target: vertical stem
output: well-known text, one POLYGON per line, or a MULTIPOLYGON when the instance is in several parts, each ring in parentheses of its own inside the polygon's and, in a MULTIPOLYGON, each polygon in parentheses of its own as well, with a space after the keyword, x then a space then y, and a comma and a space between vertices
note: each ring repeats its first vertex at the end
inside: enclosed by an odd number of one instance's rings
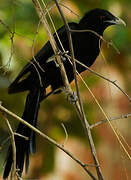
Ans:
POLYGON ((11 137, 12 149, 13 153, 12 157, 13 155, 13 162, 12 175, 11 179, 14 179, 15 180, 16 168, 16 151, 15 140, 14 133, 10 124, 7 118, 6 119, 6 115, 2 115, 2 116, 5 121, 9 131, 9 133, 11 137))
POLYGON ((68 38, 69 42, 69 46, 71 53, 71 57, 73 66, 74 76, 76 87, 77 93, 79 104, 77 102, 75 106, 76 108, 76 109, 80 115, 80 117, 82 121, 82 123, 84 127, 86 134, 88 138, 89 143, 91 150, 92 155, 94 160, 95 166, 96 164, 96 169, 99 180, 104 180, 104 178, 102 174, 101 169, 99 165, 99 162, 97 158, 94 142, 91 134, 90 126, 87 120, 85 115, 83 106, 82 101, 80 95, 78 82, 77 77, 76 65, 75 60, 73 46, 72 39, 70 29, 68 23, 67 23, 61 8, 57 0, 54 0, 59 11, 62 18, 64 22, 67 33, 68 38))
MULTIPOLYGON (((91 132, 90 126, 86 118, 85 114, 84 112, 84 117, 82 113, 80 116, 80 118, 84 127, 86 134, 88 138, 89 143, 91 152, 94 162, 96 166, 96 169, 97 175, 99 179, 100 180, 104 180, 104 178, 102 174, 101 167, 100 169, 99 161, 98 161, 95 147, 91 132)), ((76 104, 75 106, 76 110, 78 113, 79 115, 81 112, 79 104, 76 104)))

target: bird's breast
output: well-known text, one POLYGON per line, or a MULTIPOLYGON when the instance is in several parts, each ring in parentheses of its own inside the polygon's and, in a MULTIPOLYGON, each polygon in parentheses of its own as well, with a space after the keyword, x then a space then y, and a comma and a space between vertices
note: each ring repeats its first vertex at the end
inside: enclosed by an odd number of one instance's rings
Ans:
POLYGON ((100 38, 94 34, 90 32, 86 33, 78 33, 76 34, 74 40, 73 38, 73 43, 75 58, 80 61, 82 62, 89 67, 93 64, 99 54, 100 50, 100 38))

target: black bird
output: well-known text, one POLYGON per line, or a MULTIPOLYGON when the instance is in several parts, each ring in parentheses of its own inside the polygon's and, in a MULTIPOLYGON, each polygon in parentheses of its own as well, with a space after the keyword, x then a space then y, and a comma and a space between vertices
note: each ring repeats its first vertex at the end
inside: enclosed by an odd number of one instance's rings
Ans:
MULTIPOLYGON (((9 94, 14 93, 25 91, 29 91, 26 100, 25 107, 22 118, 26 121, 32 125, 36 127, 38 111, 40 106, 40 102, 45 99, 49 95, 46 92, 46 88, 51 85, 52 92, 49 94, 62 92, 59 90, 63 85, 63 81, 61 75, 60 68, 55 61, 51 61, 54 53, 52 48, 50 42, 47 42, 37 54, 31 60, 23 69, 16 78, 10 86, 8 90, 9 94)), ((126 24, 120 18, 116 17, 106 10, 101 9, 97 8, 89 11, 80 19, 79 23, 72 22, 68 24, 71 30, 91 30, 102 36, 104 31, 108 26, 116 24, 126 24)), ((91 32, 72 32, 72 38, 75 58, 89 67, 93 64, 99 54, 100 50, 99 43, 100 45, 100 37, 95 34, 91 32)), ((16 132, 29 138, 28 141, 23 138, 19 136, 15 136, 16 152, 16 168, 18 171, 19 176, 21 176, 23 171, 24 163, 26 171, 28 170, 29 162, 29 154, 35 152, 35 133, 30 129, 26 126, 20 123, 17 128, 16 132)), ((65 26, 62 26, 57 32, 65 51, 68 51, 70 55, 69 43, 65 26)), ((7 178, 10 172, 13 161, 12 154, 12 147, 10 144, 3 177, 3 178, 7 178)), ((65 56, 63 61, 69 82, 71 82, 74 78, 72 66, 69 61, 65 56)), ((78 64, 76 64, 78 73, 80 73, 86 70, 86 69, 78 64)), ((55 40, 60 51, 62 52, 62 48, 55 33, 54 35, 55 40)))

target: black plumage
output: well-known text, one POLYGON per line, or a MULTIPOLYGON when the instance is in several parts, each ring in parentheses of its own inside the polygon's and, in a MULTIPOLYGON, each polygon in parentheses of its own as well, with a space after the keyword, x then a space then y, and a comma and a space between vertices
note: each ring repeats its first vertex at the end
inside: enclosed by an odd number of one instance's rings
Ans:
MULTIPOLYGON (((22 118, 31 124, 36 127, 38 111, 40 106, 40 102, 47 97, 46 90, 47 86, 51 86, 53 92, 61 92, 57 89, 63 87, 63 81, 61 75, 60 68, 55 62, 50 59, 54 54, 53 50, 49 41, 42 48, 35 56, 35 61, 34 58, 26 65, 13 82, 10 86, 8 90, 9 93, 15 93, 29 90, 26 100, 25 109, 22 118)), ((75 58, 89 67, 93 64, 99 54, 100 50, 100 37, 91 32, 72 32, 72 38, 75 58)), ((116 17, 106 10, 100 9, 93 9, 85 14, 83 18, 77 23, 73 22, 69 24, 70 29, 75 30, 91 30, 97 33, 102 36, 105 29, 109 26, 115 24, 125 24, 122 20, 116 17)), ((29 138, 28 141, 21 137, 15 135, 16 151, 16 167, 20 176, 22 175, 24 163, 27 171, 28 170, 29 162, 29 154, 35 152, 35 133, 30 129, 21 123, 18 126, 18 127, 16 132, 25 136, 29 138)), ((65 26, 62 26, 57 32, 65 51, 68 51, 70 56, 69 43, 65 26)), ((12 159, 12 149, 11 145, 10 145, 6 163, 3 177, 7 178, 10 172, 13 160, 12 159)), ((63 61, 69 82, 71 82, 74 78, 73 69, 71 64, 65 56, 63 61)), ((62 48, 56 35, 57 34, 53 34, 55 39, 58 47, 62 53, 62 48)), ((76 64, 77 70, 80 73, 86 70, 85 68, 78 64, 76 64)))

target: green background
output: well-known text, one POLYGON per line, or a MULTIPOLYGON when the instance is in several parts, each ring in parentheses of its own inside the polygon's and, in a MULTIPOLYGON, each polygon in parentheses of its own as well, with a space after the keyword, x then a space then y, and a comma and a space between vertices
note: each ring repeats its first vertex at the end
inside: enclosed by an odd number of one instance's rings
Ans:
MULTIPOLYGON (((8 95, 7 88, 22 68, 32 57, 32 47, 33 45, 35 54, 44 44, 48 38, 46 32, 41 24, 36 35, 39 19, 33 5, 32 1, 27 0, 14 0, 14 6, 11 0, 1 0, 0 5, 0 18, 12 31, 15 26, 15 32, 13 41, 13 56, 11 56, 11 43, 10 34, 6 28, 0 22, 0 100, 3 106, 20 116, 22 115, 25 99, 27 92, 18 94, 8 95)), ((73 11, 81 16, 87 11, 97 7, 106 9, 110 11, 114 14, 121 17, 125 21, 127 25, 126 27, 118 26, 109 27, 104 34, 104 38, 107 40, 112 40, 120 53, 119 55, 113 47, 107 47, 107 43, 103 43, 102 49, 102 53, 105 56, 100 55, 95 63, 92 67, 94 70, 113 80, 117 80, 118 83, 129 95, 131 91, 131 39, 131 0, 109 0, 111 1, 103 0, 79 0, 69 1, 61 1, 65 6, 70 7, 73 11)), ((80 121, 71 104, 66 99, 65 95, 63 94, 51 96, 43 102, 42 101, 39 114, 38 127, 41 131, 53 138, 58 142, 62 144, 65 139, 65 133, 62 127, 61 123, 64 123, 69 137, 66 145, 64 146, 70 151, 71 151, 83 161, 93 163, 92 158, 91 160, 87 139, 80 121)), ((72 165, 69 170, 65 162, 69 162, 64 159, 66 155, 62 152, 62 158, 59 150, 38 135, 37 137, 37 153, 33 156, 31 156, 31 167, 28 175, 25 175, 26 178, 35 178, 48 180, 51 179, 66 180, 75 179, 84 180, 88 177, 82 168, 75 164, 77 163, 71 161, 72 165), (64 167, 68 171, 64 171, 60 166, 64 167), (57 160, 61 157, 60 165, 57 160)), ((129 164, 128 159, 121 149, 120 146, 108 123, 96 128, 92 131, 99 158, 105 178, 106 179, 125 179, 127 174, 128 178, 130 177, 129 164), (106 162, 110 163, 107 166, 106 162)), ((108 115, 110 117, 117 116, 131 112, 128 99, 116 88, 109 83, 88 72, 82 73, 85 81, 91 89, 108 115)), ((105 118, 96 104, 94 100, 83 83, 80 81, 80 90, 86 115, 90 123, 94 123, 105 118)), ((114 123, 124 137, 127 143, 130 143, 129 139, 131 138, 129 131, 130 126, 129 119, 123 120, 118 120, 114 123)), ((56 8, 54 6, 50 12, 57 30, 63 24, 62 20, 56 8)), ((9 136, 4 120, 0 117, 0 144, 9 136)), ((3 166, 8 146, 6 144, 0 152, 0 170, 3 171, 3 166)), ((79 18, 63 7, 63 10, 68 21, 78 21, 79 18)), ((14 130, 16 129, 18 122, 14 118, 9 117, 10 122, 14 130)), ((48 3, 48 7, 52 6, 54 3, 47 0, 44 2, 48 3)), ((54 31, 49 20, 52 32, 54 31)), ((72 83, 72 87, 74 90, 74 83, 72 83)), ((93 168, 89 168, 94 171, 93 168)))

